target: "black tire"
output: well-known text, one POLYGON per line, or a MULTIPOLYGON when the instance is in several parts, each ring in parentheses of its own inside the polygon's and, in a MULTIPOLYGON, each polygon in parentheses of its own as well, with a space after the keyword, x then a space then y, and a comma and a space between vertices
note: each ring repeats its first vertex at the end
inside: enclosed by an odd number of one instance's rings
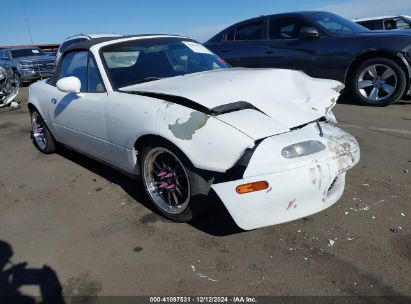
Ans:
POLYGON ((406 74, 399 64, 398 64, 393 60, 385 58, 373 58, 365 61, 357 67, 349 85, 352 94, 361 104, 369 106, 377 106, 382 107, 387 106, 395 102, 399 101, 405 92, 406 86, 406 74), (377 70, 376 76, 371 76, 371 73, 366 71, 373 67, 377 70), (385 78, 384 80, 383 76, 385 71, 391 71, 386 75, 393 75, 385 78), (360 88, 363 84, 367 87, 360 88), (378 92, 375 94, 372 92, 378 92), (386 88, 389 89, 387 92, 386 88))
MULTIPOLYGON (((190 221, 204 214, 212 205, 212 203, 205 200, 210 190, 210 184, 198 174, 195 171, 192 165, 185 155, 172 145, 164 141, 160 141, 154 145, 147 146, 142 149, 140 160, 142 183, 147 195, 152 203, 161 214, 172 221, 181 222, 185 222, 190 221), (168 212, 167 206, 164 207, 164 204, 158 203, 160 197, 167 201, 166 194, 169 190, 160 190, 157 186, 156 190, 152 187, 154 184, 149 172, 150 170, 150 162, 152 161, 153 153, 158 153, 163 150, 165 151, 163 155, 171 154, 170 158, 175 156, 183 167, 187 174, 189 194, 188 195, 188 202, 185 206, 181 205, 182 206, 178 212, 168 212)), ((170 205, 169 209, 173 208, 178 209, 178 205, 174 206, 170 205)), ((153 171, 151 175, 155 175, 153 171)), ((176 196, 179 193, 175 192, 176 196)))
POLYGON ((31 120, 32 126, 31 137, 33 141, 34 146, 41 152, 45 154, 53 154, 56 150, 56 143, 53 137, 46 124, 37 110, 33 110, 31 113, 31 120), (40 127, 42 129, 40 137, 39 131, 40 127))

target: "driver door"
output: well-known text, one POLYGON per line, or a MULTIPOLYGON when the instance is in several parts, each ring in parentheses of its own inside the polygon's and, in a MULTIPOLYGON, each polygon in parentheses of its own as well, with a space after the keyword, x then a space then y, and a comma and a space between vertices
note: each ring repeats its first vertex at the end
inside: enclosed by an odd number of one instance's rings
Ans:
POLYGON ((107 161, 111 161, 111 155, 109 147, 106 125, 106 112, 108 97, 93 57, 91 53, 87 51, 77 51, 66 54, 62 61, 58 79, 71 76, 77 77, 81 83, 81 93, 68 93, 60 91, 55 86, 49 104, 49 112, 51 121, 55 132, 53 133, 58 141, 93 156, 107 161))
POLYGON ((307 39, 300 36, 300 32, 301 28, 311 26, 304 21, 294 17, 273 17, 269 19, 269 39, 268 43, 271 50, 264 59, 265 66, 272 68, 282 68, 287 69, 302 70, 306 72, 310 71, 311 63, 315 61, 317 54, 315 45, 318 42, 314 39, 307 39))

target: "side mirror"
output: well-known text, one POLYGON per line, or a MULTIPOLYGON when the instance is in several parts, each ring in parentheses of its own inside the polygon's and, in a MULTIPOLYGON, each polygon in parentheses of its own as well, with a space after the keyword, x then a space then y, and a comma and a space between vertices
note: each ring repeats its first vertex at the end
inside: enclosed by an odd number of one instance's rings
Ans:
POLYGON ((314 27, 303 27, 302 29, 301 27, 300 34, 301 36, 309 38, 314 38, 319 37, 319 31, 314 27))
POLYGON ((81 84, 80 80, 76 77, 72 76, 68 77, 64 77, 57 81, 56 85, 59 90, 63 92, 74 93, 80 93, 81 88, 81 84))

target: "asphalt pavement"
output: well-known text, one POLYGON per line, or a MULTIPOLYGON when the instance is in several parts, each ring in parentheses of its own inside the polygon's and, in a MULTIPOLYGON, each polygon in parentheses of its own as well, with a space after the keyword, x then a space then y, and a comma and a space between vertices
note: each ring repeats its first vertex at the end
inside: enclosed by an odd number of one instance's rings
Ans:
MULTIPOLYGON (((93 160, 66 149, 52 155, 41 154, 32 144, 30 137, 30 122, 27 107, 27 88, 22 88, 18 98, 22 109, 0 113, 0 240, 12 247, 11 261, 15 264, 26 262, 25 270, 38 270, 47 264, 55 274, 65 296, 180 295, 378 295, 411 296, 411 102, 401 102, 385 108, 364 107, 350 104, 338 104, 334 111, 340 127, 356 137, 361 147, 361 162, 348 173, 345 193, 340 201, 325 211, 293 222, 251 231, 241 231, 234 223, 223 207, 218 207, 205 217, 191 223, 173 223, 158 215, 146 197, 140 184, 93 160)), ((39 286, 26 284, 19 289, 22 294, 35 295, 40 293, 39 286)))

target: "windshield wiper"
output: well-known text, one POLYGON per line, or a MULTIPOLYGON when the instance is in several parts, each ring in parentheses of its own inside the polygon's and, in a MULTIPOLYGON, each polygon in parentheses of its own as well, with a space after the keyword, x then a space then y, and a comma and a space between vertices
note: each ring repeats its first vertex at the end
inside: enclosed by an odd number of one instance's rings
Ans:
POLYGON ((141 79, 130 82, 125 85, 126 86, 128 86, 142 83, 158 80, 163 79, 159 77, 147 77, 142 79, 141 79))

